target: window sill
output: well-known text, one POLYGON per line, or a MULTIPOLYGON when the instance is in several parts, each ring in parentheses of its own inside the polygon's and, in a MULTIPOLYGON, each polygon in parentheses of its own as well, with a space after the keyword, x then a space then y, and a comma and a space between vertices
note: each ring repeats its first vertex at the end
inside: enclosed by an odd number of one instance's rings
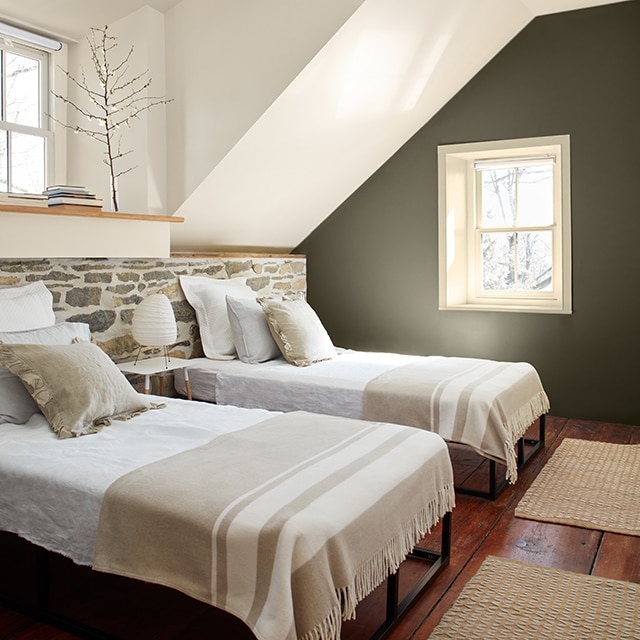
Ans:
POLYGON ((501 312, 524 313, 530 313, 570 315, 574 312, 570 309, 526 305, 518 305, 478 304, 464 303, 455 305, 439 306, 439 311, 484 311, 501 312))
POLYGON ((0 204, 0 212, 24 214, 35 214, 93 218, 106 219, 129 220, 156 222, 164 222, 179 223, 184 222, 184 218, 180 217, 148 214, 141 214, 123 213, 104 211, 98 207, 88 206, 59 205, 55 206, 32 206, 20 205, 0 204))

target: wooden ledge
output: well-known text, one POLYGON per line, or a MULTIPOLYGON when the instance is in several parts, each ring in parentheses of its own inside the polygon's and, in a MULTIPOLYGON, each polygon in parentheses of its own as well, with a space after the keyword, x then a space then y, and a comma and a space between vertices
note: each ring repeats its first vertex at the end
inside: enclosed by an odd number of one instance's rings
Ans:
POLYGON ((127 220, 179 223, 184 222, 184 217, 145 214, 120 213, 116 212, 103 211, 97 207, 74 205, 38 206, 16 205, 0 204, 0 212, 65 216, 104 219, 127 220))

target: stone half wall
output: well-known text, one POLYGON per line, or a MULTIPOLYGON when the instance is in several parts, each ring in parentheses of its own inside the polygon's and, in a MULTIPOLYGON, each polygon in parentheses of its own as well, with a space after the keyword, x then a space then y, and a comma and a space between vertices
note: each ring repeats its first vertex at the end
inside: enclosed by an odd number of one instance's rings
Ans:
MULTIPOLYGON (((178 332, 177 342, 170 350, 171 355, 184 358, 201 357, 203 353, 194 310, 186 300, 179 283, 179 275, 196 275, 222 279, 246 277, 248 286, 260 297, 292 297, 306 294, 306 257, 293 255, 271 256, 231 256, 218 255, 209 257, 175 257, 163 259, 96 259, 90 258, 0 259, 0 287, 19 286, 41 279, 53 295, 54 310, 58 320, 85 322, 89 324, 93 339, 116 363, 134 358, 139 348, 131 333, 131 322, 134 310, 143 299, 155 293, 164 293, 170 299, 176 319, 178 332)), ((160 354, 146 348, 140 357, 160 354)), ((134 380, 137 388, 140 381, 134 380)))

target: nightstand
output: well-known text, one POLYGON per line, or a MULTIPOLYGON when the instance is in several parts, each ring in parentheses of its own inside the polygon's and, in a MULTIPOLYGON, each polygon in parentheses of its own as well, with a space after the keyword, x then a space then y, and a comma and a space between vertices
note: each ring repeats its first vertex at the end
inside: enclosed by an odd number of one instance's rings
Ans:
POLYGON ((163 356, 124 362, 117 365, 120 370, 125 373, 145 375, 144 388, 144 394, 150 394, 150 376, 155 375, 160 376, 160 394, 164 395, 164 374, 175 369, 184 369, 184 374, 185 384, 188 400, 192 399, 190 384, 188 374, 189 359, 172 357, 167 361, 163 356))

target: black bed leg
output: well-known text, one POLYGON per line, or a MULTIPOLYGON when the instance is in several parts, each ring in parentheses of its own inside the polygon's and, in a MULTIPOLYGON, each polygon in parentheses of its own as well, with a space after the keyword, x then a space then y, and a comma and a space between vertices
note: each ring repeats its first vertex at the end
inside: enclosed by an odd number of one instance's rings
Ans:
POLYGON ((417 546, 409 556, 432 563, 423 576, 408 594, 399 603, 399 592, 398 587, 399 571, 389 576, 387 582, 386 619, 369 640, 382 640, 397 624, 405 613, 416 601, 427 587, 449 563, 451 550, 452 516, 451 512, 447 512, 442 518, 441 545, 439 552, 434 552, 417 546))

